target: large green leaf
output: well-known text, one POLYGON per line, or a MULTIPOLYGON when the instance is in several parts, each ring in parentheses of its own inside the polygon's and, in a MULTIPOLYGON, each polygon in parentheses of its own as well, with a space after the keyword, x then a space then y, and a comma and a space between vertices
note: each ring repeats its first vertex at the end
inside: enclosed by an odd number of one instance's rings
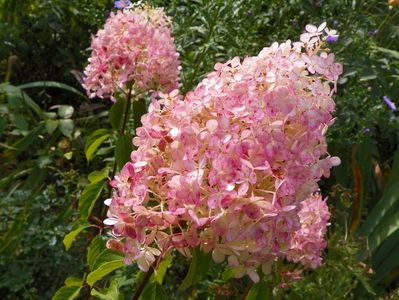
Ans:
POLYGON ((85 149, 84 149, 86 157, 86 158, 89 162, 94 155, 99 146, 110 137, 112 132, 110 130, 104 129, 99 129, 95 131, 87 138, 85 145, 85 149))
POLYGON ((157 282, 153 282, 149 284, 147 284, 147 285, 143 291, 142 295, 140 297, 141 300, 166 300, 170 299, 163 287, 157 282))
MULTIPOLYGON (((382 221, 376 228, 369 236, 369 246, 371 251, 375 250, 381 243, 393 233, 397 230, 399 229, 399 211, 395 213, 384 218, 382 221)), ((396 196, 399 197, 399 195, 396 196)))
POLYGON ((81 217, 81 218, 85 219, 89 217, 97 199, 98 199, 101 194, 102 191, 105 187, 105 183, 101 181, 99 182, 89 184, 85 187, 79 200, 79 209, 81 217))
POLYGON ((124 114, 126 107, 126 99, 124 98, 119 98, 116 103, 113 104, 110 110, 109 117, 110 122, 113 128, 118 131, 121 129, 124 116, 124 114))
POLYGON ((102 180, 107 178, 109 173, 109 167, 106 167, 99 171, 95 171, 91 172, 88 176, 88 181, 89 179, 90 183, 96 183, 102 181, 102 180))
POLYGON ((123 260, 123 256, 115 253, 107 249, 99 255, 95 261, 93 270, 87 277, 87 283, 92 286, 99 280, 110 273, 124 266, 123 260))
POLYGON ((102 251, 106 250, 106 246, 104 241, 101 235, 97 235, 91 242, 88 248, 87 249, 87 263, 91 272, 94 268, 94 265, 97 258, 98 258, 102 251))
POLYGON ((388 188, 395 184, 399 184, 399 148, 398 148, 395 153, 394 156, 393 165, 387 181, 385 188, 388 188))
POLYGON ((63 243, 67 251, 69 250, 73 242, 79 234, 79 233, 90 226, 90 225, 86 223, 80 225, 75 229, 70 232, 66 235, 65 236, 63 240, 63 243))
POLYGON ((385 189, 382 197, 369 214, 361 227, 359 231, 359 235, 364 236, 369 236, 384 219, 390 212, 391 208, 398 204, 399 200, 399 184, 395 184, 386 189, 385 189))
POLYGON ((113 279, 109 287, 104 289, 98 290, 94 288, 91 291, 91 295, 100 300, 116 300, 123 299, 123 294, 119 293, 119 284, 118 279, 113 279))
POLYGON ((179 288, 179 291, 183 291, 192 286, 201 280, 207 273, 212 263, 211 253, 203 253, 198 247, 193 250, 193 255, 188 272, 185 278, 179 288))
POLYGON ((52 300, 71 300, 75 299, 79 296, 83 281, 82 279, 72 277, 68 277, 65 281, 65 285, 63 286, 53 295, 52 300))
POLYGON ((383 242, 374 252, 372 256, 372 264, 374 269, 375 269, 383 263, 389 254, 396 245, 399 245, 399 229, 393 233, 386 239, 383 242))
POLYGON ((378 283, 391 271, 398 266, 399 266, 399 242, 387 255, 384 259, 382 263, 375 271, 376 272, 374 277, 373 277, 372 281, 374 284, 378 283))
POLYGON ((253 285, 245 299, 246 300, 266 300, 270 299, 269 294, 270 296, 270 292, 264 280, 262 280, 257 283, 253 285))
POLYGON ((173 260, 172 255, 169 255, 160 263, 158 267, 154 272, 153 276, 151 277, 151 281, 154 282, 158 282, 161 286, 167 270, 173 260))
POLYGON ((21 89, 40 88, 46 88, 48 87, 62 89, 70 92, 80 96, 86 99, 86 96, 82 93, 76 89, 68 85, 61 83, 53 81, 36 81, 38 82, 33 82, 25 84, 24 84, 17 86, 21 89))
POLYGON ((130 161, 130 156, 133 149, 132 138, 128 135, 119 135, 116 141, 115 150, 115 157, 117 165, 117 169, 120 170, 122 169, 126 162, 130 161))

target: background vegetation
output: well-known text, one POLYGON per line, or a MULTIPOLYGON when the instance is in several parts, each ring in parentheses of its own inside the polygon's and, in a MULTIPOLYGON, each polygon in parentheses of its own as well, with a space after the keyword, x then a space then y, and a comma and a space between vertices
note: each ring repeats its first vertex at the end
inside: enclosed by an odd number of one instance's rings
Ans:
MULTIPOLYGON (((164 264, 166 276, 157 277, 143 296, 158 295, 159 300, 167 294, 172 299, 328 299, 399 299, 399 112, 389 108, 382 98, 387 95, 399 107, 399 7, 389 8, 385 1, 312 0, 267 1, 155 0, 146 2, 163 7, 174 20, 174 34, 182 62, 183 91, 191 90, 205 74, 212 70, 214 63, 236 56, 254 55, 271 42, 297 38, 307 23, 319 24, 324 20, 339 31, 340 38, 332 47, 345 69, 338 88, 336 122, 328 134, 330 153, 341 157, 342 163, 322 185, 324 195, 328 197, 333 216, 328 235, 329 245, 325 254, 325 264, 317 270, 307 272, 298 282, 290 282, 283 276, 268 278, 267 283, 251 286, 248 279, 232 280, 222 265, 211 265, 202 257, 204 268, 185 291, 177 288, 188 272, 190 263, 176 254, 171 265, 164 264)), ((113 1, 63 0, 28 0, 24 1, 0 0, 0 76, 3 80, 0 90, 0 293, 3 299, 50 299, 68 277, 63 293, 69 297, 78 291, 82 299, 93 297, 100 299, 129 299, 142 276, 134 266, 122 268, 96 282, 93 289, 82 283, 89 272, 95 270, 93 259, 105 245, 98 232, 102 232, 102 201, 109 192, 104 180, 112 173, 115 144, 118 140, 118 121, 115 117, 118 107, 111 109, 109 101, 89 100, 83 94, 79 81, 89 53, 90 36, 101 27, 113 6, 113 1)), ((290 266, 277 266, 280 272, 289 272, 290 266)), ((128 127, 133 134, 134 119, 128 127)))

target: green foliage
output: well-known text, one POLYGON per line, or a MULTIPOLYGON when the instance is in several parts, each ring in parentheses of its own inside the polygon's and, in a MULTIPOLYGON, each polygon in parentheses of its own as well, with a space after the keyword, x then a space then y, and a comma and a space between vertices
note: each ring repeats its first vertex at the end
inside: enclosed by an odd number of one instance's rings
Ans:
POLYGON ((195 248, 193 252, 189 270, 184 280, 179 287, 179 291, 184 291, 191 286, 195 284, 202 279, 202 278, 208 271, 210 267, 212 262, 212 258, 210 253, 206 253, 202 252, 199 248, 195 248))

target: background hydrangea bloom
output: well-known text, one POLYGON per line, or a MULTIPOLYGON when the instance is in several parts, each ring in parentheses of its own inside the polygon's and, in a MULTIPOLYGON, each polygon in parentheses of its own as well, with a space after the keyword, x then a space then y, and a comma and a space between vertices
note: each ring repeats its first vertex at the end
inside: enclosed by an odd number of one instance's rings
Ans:
POLYGON ((85 77, 83 85, 90 97, 112 97, 117 92, 128 92, 128 84, 133 84, 133 92, 137 94, 151 90, 157 90, 169 92, 178 87, 179 81, 179 71, 180 65, 173 37, 171 35, 171 21, 164 13, 162 9, 154 9, 147 6, 140 6, 133 8, 112 12, 103 29, 99 30, 92 40, 91 46, 92 54, 89 59, 89 63, 84 72, 85 77))
POLYGON ((317 183, 322 176, 329 177, 331 167, 339 164, 341 160, 328 154, 324 134, 333 121, 331 113, 335 106, 332 98, 338 77, 342 72, 342 66, 334 61, 334 54, 324 50, 323 31, 327 29, 324 24, 318 27, 310 25, 300 42, 273 43, 254 57, 248 57, 241 61, 237 57, 223 64, 217 63, 214 70, 182 101, 177 91, 161 95, 158 101, 153 99, 148 112, 142 119, 143 127, 139 128, 133 142, 137 149, 131 153, 131 160, 111 183, 115 189, 112 199, 106 200, 109 206, 108 217, 104 222, 114 227, 108 247, 125 252, 127 264, 135 260, 143 271, 147 271, 157 256, 162 256, 175 249, 190 257, 190 249, 200 246, 203 251, 210 252, 217 263, 226 260, 237 278, 247 274, 256 282, 260 279, 256 269, 261 266, 264 273, 269 273, 273 262, 279 258, 300 262, 307 266, 316 267, 321 263, 320 252, 325 246, 323 239, 329 215, 326 204, 315 193, 318 189, 317 183))

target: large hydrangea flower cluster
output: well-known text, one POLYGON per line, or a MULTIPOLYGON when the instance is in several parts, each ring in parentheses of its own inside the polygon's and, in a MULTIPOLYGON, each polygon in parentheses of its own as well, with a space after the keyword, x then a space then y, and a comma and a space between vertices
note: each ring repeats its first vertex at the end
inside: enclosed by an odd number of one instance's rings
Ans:
POLYGON ((248 57, 241 61, 237 57, 223 64, 215 64, 215 70, 182 100, 177 90, 169 94, 160 94, 160 99, 152 101, 148 113, 142 117, 143 127, 139 128, 133 142, 137 149, 131 153, 131 160, 111 182, 115 190, 112 198, 105 202, 109 205, 108 218, 103 222, 113 227, 112 238, 108 243, 108 247, 124 252, 127 264, 135 260, 143 271, 147 271, 157 256, 164 256, 174 248, 189 257, 191 248, 199 247, 206 252, 211 252, 216 263, 226 261, 238 277, 248 274, 254 282, 259 280, 257 268, 262 267, 263 273, 270 273, 273 262, 279 258, 301 263, 309 267, 316 267, 321 263, 320 252, 325 246, 324 236, 329 218, 328 206, 317 193, 319 178, 329 176, 331 167, 339 164, 341 160, 328 154, 324 134, 333 121, 331 114, 335 106, 332 98, 338 77, 342 72, 342 66, 334 61, 334 55, 325 47, 325 23, 318 27, 310 25, 299 42, 274 43, 253 57, 248 57))
POLYGON ((84 87, 90 97, 109 97, 113 100, 115 92, 126 93, 133 83, 133 93, 138 94, 152 90, 169 92, 177 88, 179 83, 179 70, 180 66, 179 59, 171 32, 171 21, 164 13, 162 9, 155 9, 148 6, 136 6, 138 7, 127 8, 116 12, 112 12, 103 29, 99 30, 92 40, 91 46, 92 54, 89 59, 89 63, 84 72, 84 87))

